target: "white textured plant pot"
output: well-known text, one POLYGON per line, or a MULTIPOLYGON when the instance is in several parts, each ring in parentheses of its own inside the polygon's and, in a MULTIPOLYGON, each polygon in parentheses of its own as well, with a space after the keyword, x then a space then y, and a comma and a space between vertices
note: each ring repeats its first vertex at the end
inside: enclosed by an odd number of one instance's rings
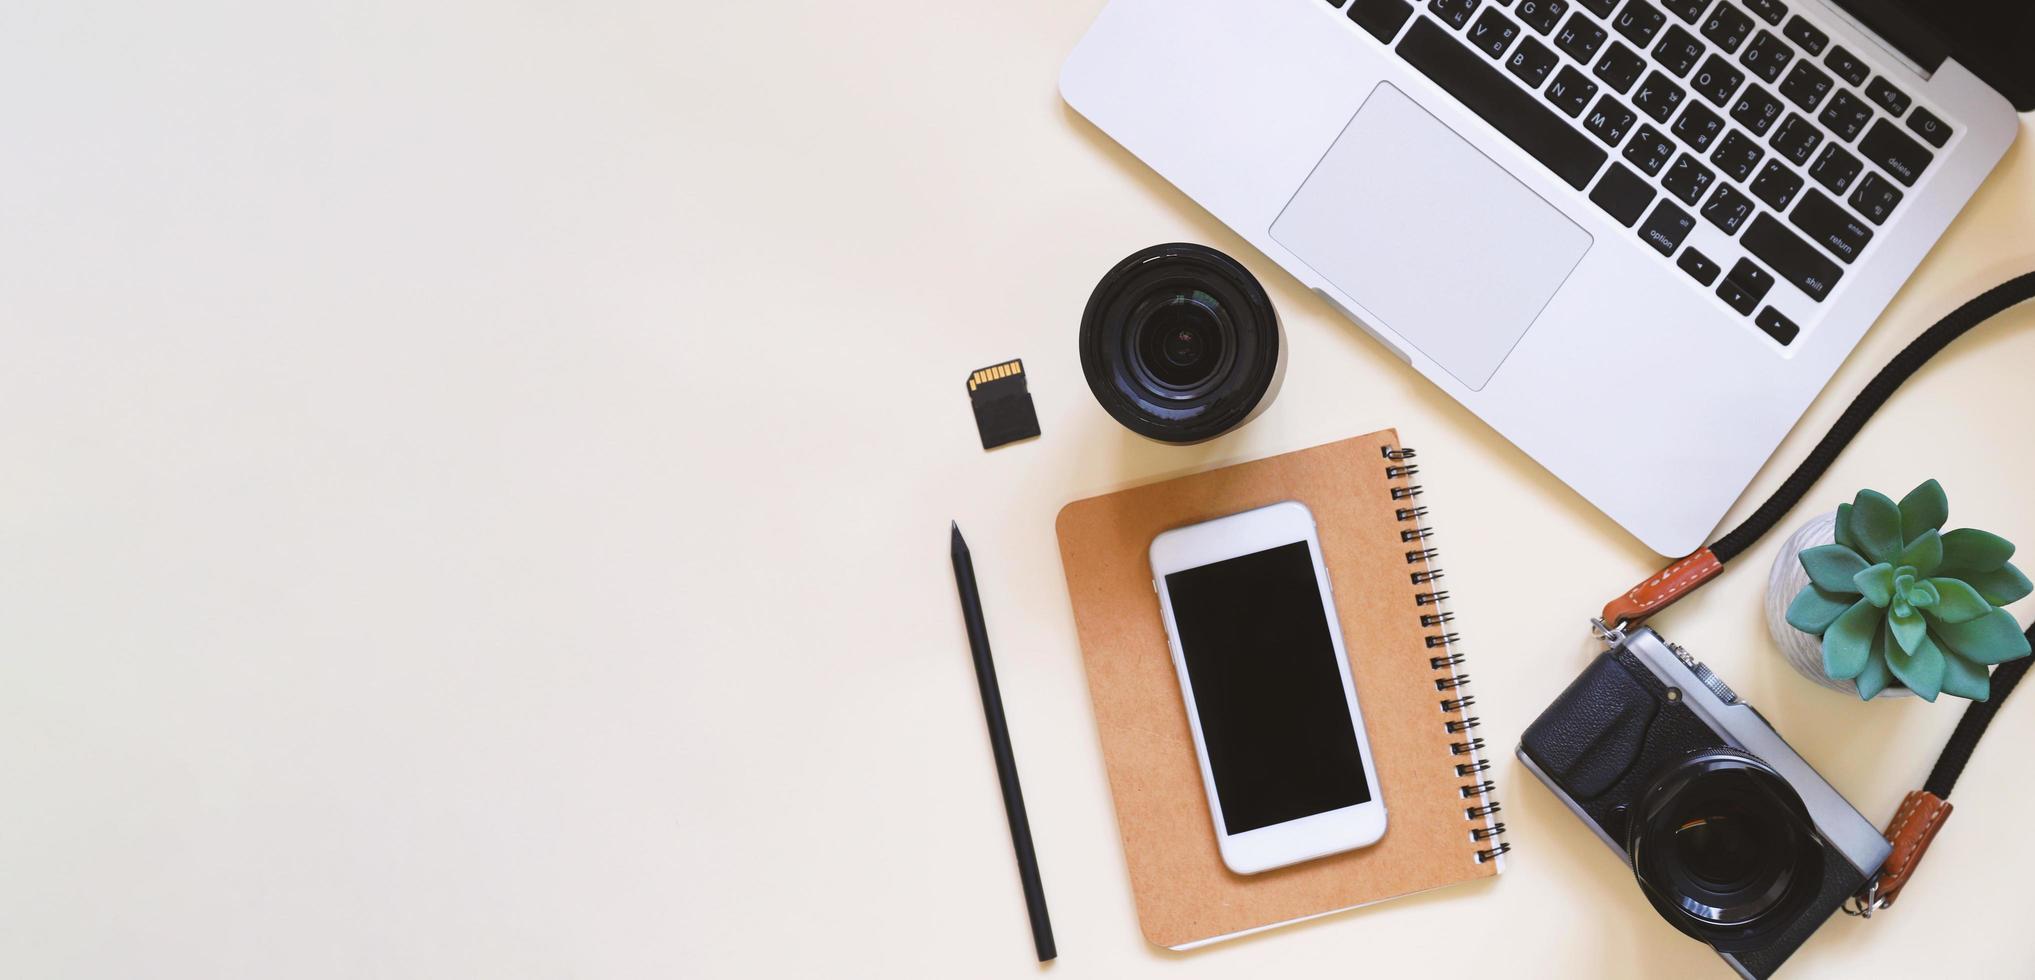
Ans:
MULTIPOLYGON (((1834 511, 1808 521, 1784 543, 1772 566, 1764 607, 1770 635, 1787 662, 1804 677, 1824 687, 1857 697, 1857 687, 1852 681, 1832 679, 1824 671, 1820 637, 1804 633, 1790 625, 1786 619, 1787 609, 1810 580, 1797 555, 1806 549, 1833 543, 1836 515, 1834 511)), ((1912 697, 1914 693, 1897 682, 1890 684, 1876 698, 1912 697)))

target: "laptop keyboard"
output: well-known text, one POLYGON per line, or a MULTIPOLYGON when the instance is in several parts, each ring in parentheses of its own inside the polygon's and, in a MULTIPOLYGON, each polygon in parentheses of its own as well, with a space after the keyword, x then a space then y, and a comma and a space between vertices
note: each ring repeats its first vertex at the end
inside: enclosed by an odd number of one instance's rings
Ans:
POLYGON ((1950 126, 1780 0, 1427 0, 1422 13, 1408 0, 1325 0, 1609 215, 1781 346, 1793 343, 1801 328, 1766 301, 1780 283, 1820 304, 1843 278, 1952 135, 1950 126), (1700 220, 1726 237, 1738 251, 1712 257, 1684 244, 1700 220))

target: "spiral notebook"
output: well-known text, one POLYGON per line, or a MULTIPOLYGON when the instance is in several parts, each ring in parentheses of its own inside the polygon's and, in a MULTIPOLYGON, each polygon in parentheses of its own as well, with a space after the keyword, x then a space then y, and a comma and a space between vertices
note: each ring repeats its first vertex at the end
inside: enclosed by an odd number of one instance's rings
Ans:
POLYGON ((1508 849, 1471 694, 1422 495, 1414 452, 1386 431, 1074 502, 1059 513, 1057 532, 1140 924, 1149 942, 1184 949, 1500 872, 1508 849), (1251 876, 1230 873, 1219 855, 1182 699, 1151 580, 1147 548, 1160 531, 1286 500, 1300 500, 1313 511, 1389 820, 1386 836, 1370 847, 1251 876))

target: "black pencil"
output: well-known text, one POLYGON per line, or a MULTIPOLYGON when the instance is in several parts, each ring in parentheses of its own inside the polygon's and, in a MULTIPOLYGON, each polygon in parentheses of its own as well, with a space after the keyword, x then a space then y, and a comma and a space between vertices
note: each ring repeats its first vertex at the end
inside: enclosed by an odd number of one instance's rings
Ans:
POLYGON ((952 562, 1011 833, 1038 959, 1042 962, 1054 960, 1056 952, 1036 858, 983 617, 970 553, 957 524, 952 525, 952 562))

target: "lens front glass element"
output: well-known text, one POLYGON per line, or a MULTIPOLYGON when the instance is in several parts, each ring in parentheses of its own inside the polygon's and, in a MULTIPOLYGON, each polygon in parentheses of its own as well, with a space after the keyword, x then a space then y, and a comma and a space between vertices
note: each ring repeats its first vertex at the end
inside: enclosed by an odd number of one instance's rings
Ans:
POLYGON ((1754 876, 1761 864, 1761 834, 1765 829, 1760 820, 1735 801, 1719 801, 1679 827, 1675 833, 1676 857, 1692 877, 1709 888, 1726 889, 1740 887, 1754 876))
POLYGON ((1753 949, 1790 927, 1804 905, 1822 886, 1825 848, 1799 797, 1782 777, 1757 759, 1726 748, 1686 759, 1654 783, 1633 815, 1628 845, 1637 878, 1660 913, 1677 927, 1725 952, 1753 949))
POLYGON ((1208 384, 1228 365, 1232 328, 1218 298, 1200 289, 1176 288, 1159 291, 1147 298, 1131 316, 1132 334, 1136 338, 1135 367, 1156 388, 1169 393, 1188 393, 1208 384))
POLYGON ((1722 773, 1704 778, 1701 796, 1686 803, 1674 824, 1666 864, 1685 912, 1702 919, 1724 925, 1748 922, 1773 907, 1786 892, 1796 870, 1795 851, 1806 843, 1766 794, 1740 774, 1722 773))

